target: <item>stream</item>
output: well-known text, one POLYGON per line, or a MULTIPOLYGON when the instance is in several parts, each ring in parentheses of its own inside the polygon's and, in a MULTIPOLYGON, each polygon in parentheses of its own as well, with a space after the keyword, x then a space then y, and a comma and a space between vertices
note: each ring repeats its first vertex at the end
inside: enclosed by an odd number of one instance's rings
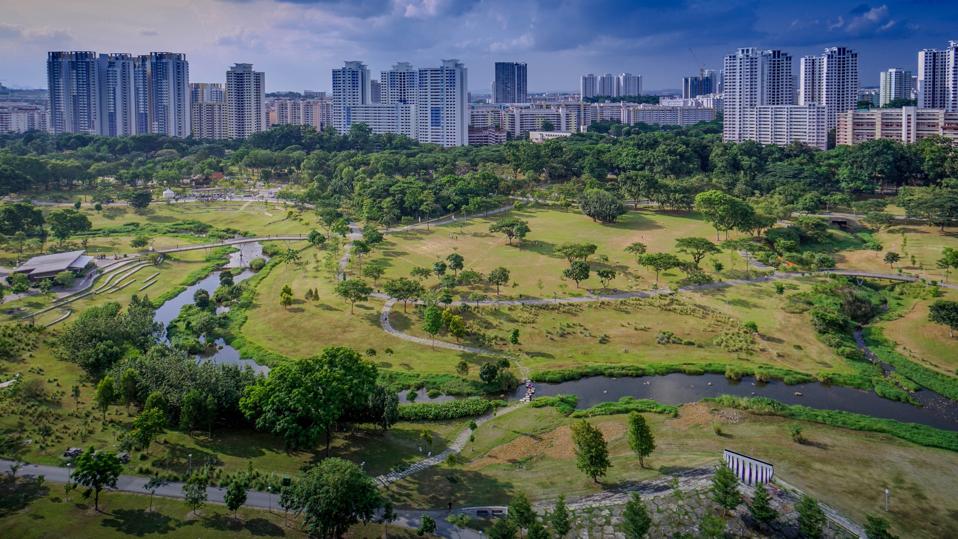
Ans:
MULTIPOLYGON (((914 398, 922 403, 921 407, 882 398, 872 392, 848 387, 827 385, 816 382, 792 385, 777 381, 762 383, 745 376, 740 382, 732 381, 719 374, 690 375, 675 373, 660 376, 614 378, 599 376, 558 383, 537 383, 535 396, 570 394, 577 395, 579 408, 587 408, 603 402, 614 401, 626 396, 649 399, 665 404, 679 405, 725 394, 740 396, 759 396, 771 398, 786 404, 801 404, 812 408, 839 410, 906 422, 916 423, 958 432, 958 403, 928 390, 922 390, 913 394, 914 398)), ((219 272, 215 271, 162 305, 156 311, 154 319, 166 327, 186 305, 193 303, 193 294, 202 288, 212 294, 219 285, 219 272)), ((238 350, 218 338, 215 353, 196 357, 200 360, 249 367, 259 374, 268 374, 269 368, 252 360, 241 358, 238 350)), ((261 243, 236 245, 238 250, 230 255, 230 261, 224 268, 246 268, 252 258, 263 258, 261 243)), ((416 402, 441 402, 453 399, 449 395, 431 399, 420 389, 416 402)), ((254 274, 248 269, 233 277, 238 284, 254 274)), ((521 384, 512 397, 517 400, 525 396, 526 388, 521 384)), ((400 393, 401 400, 407 403, 405 391, 400 393)), ((168 342, 164 333, 162 340, 168 342)))

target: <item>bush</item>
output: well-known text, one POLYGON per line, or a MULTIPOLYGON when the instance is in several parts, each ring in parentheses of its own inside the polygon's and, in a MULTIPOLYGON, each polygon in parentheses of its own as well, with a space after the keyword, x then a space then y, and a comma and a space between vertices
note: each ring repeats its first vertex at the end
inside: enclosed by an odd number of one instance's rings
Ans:
POLYGON ((426 403, 404 404, 399 406, 399 418, 406 421, 439 420, 446 420, 480 416, 490 412, 493 408, 506 405, 505 401, 484 399, 480 397, 471 397, 442 403, 426 403))
POLYGON ((256 272, 260 271, 264 267, 266 263, 265 259, 261 258, 255 258, 249 262, 249 267, 252 271, 256 272))
POLYGON ((647 399, 638 399, 631 397, 622 397, 618 401, 612 402, 601 403, 588 409, 576 411, 570 415, 575 418, 581 418, 605 415, 610 415, 625 414, 633 412, 648 412, 666 414, 674 417, 678 415, 678 408, 674 406, 661 404, 653 400, 647 399))
POLYGON ((530 407, 536 408, 549 407, 555 407, 561 413, 567 416, 575 412, 578 400, 576 395, 557 395, 553 396, 540 397, 533 399, 530 403, 530 407))
POLYGON ((68 287, 72 285, 75 281, 76 276, 72 271, 66 270, 56 274, 54 278, 55 283, 61 286, 68 287))

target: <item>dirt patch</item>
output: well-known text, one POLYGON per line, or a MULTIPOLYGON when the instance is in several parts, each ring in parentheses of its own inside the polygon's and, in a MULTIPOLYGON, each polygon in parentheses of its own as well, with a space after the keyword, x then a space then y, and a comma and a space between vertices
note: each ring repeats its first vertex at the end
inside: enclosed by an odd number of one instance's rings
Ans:
POLYGON ((685 429, 695 426, 709 425, 715 423, 736 424, 746 420, 747 414, 739 410, 733 409, 723 409, 713 410, 710 404, 699 402, 684 405, 680 407, 679 414, 676 418, 668 421, 668 426, 672 428, 685 429))
MULTIPOLYGON (((473 461, 468 465, 468 469, 480 469, 486 466, 495 464, 512 463, 536 457, 546 457, 559 460, 569 460, 575 457, 571 431, 570 426, 563 426, 541 435, 534 436, 524 435, 506 444, 497 447, 488 452, 484 457, 473 461)), ((596 425, 602 433, 607 443, 625 435, 626 426, 623 421, 607 420, 596 425)))

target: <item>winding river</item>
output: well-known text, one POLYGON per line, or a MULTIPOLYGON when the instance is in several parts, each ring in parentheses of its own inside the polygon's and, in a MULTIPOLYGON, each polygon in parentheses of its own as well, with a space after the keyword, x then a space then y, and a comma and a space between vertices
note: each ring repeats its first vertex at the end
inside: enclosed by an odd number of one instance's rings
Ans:
MULTIPOLYGON (((812 383, 789 385, 776 381, 760 383, 747 376, 737 383, 718 374, 690 375, 674 373, 666 375, 635 378, 615 378, 600 376, 559 383, 536 383, 536 396, 571 394, 578 396, 578 407, 585 408, 627 396, 650 399, 664 404, 679 405, 725 394, 740 396, 757 396, 768 397, 787 404, 801 404, 812 408, 839 410, 958 431, 958 403, 926 390, 918 392, 913 396, 924 405, 920 407, 882 398, 874 393, 847 387, 812 383)), ((157 308, 155 320, 167 326, 179 313, 184 306, 193 303, 193 295, 199 289, 207 290, 211 295, 219 285, 219 272, 214 272, 157 308)), ((241 359, 239 351, 219 339, 215 353, 198 357, 202 361, 251 367, 257 373, 266 374, 270 369, 249 359, 241 359)), ((232 254, 227 268, 245 268, 253 258, 263 257, 261 243, 250 243, 236 246, 238 250, 232 254)), ((446 396, 430 400, 421 389, 417 402, 440 402, 451 398, 446 396)), ((234 277, 234 282, 240 282, 252 276, 252 272, 246 270, 234 277)), ((520 386, 512 397, 519 399, 525 395, 525 386, 520 386)), ((405 402, 405 391, 400 396, 405 402)))

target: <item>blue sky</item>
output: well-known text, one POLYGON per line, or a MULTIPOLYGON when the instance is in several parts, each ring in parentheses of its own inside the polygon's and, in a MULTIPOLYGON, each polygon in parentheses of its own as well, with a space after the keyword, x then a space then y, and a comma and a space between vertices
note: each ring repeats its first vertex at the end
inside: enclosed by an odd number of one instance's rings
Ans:
POLYGON ((867 3, 812 0, 785 2, 679 0, 634 2, 615 0, 83 0, 0 0, 0 82, 11 86, 45 87, 45 53, 49 50, 95 50, 99 52, 168 50, 187 53, 193 81, 222 81, 230 63, 249 62, 266 73, 268 91, 330 88, 330 70, 346 59, 364 60, 376 74, 398 60, 436 66, 441 58, 460 58, 469 69, 469 84, 472 91, 488 91, 495 61, 516 60, 529 63, 529 90, 571 90, 577 88, 580 73, 626 71, 643 75, 645 89, 678 88, 683 75, 695 72, 700 64, 719 69, 723 55, 743 46, 784 49, 797 58, 832 45, 845 45, 859 50, 862 85, 877 84, 879 70, 891 67, 915 68, 918 49, 944 47, 949 39, 958 40, 958 2, 933 0, 889 1, 867 3))

